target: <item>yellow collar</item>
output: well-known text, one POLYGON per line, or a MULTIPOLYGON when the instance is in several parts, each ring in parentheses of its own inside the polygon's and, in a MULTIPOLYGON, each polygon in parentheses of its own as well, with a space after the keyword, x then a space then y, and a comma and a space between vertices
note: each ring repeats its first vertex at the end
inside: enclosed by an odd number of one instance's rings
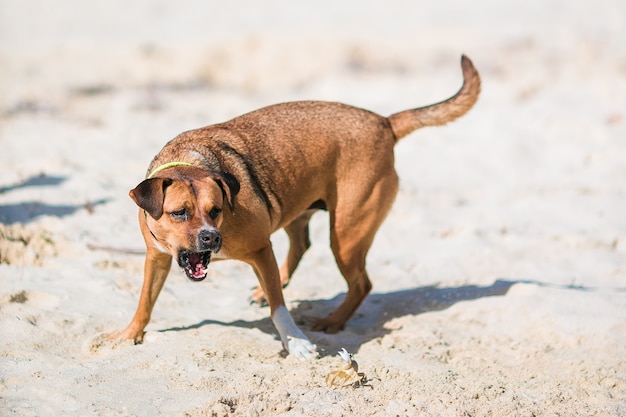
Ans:
POLYGON ((170 163, 166 163, 159 166, 150 173, 147 178, 149 179, 159 172, 167 168, 173 167, 176 166, 192 166, 193 164, 185 162, 168 162, 170 163))

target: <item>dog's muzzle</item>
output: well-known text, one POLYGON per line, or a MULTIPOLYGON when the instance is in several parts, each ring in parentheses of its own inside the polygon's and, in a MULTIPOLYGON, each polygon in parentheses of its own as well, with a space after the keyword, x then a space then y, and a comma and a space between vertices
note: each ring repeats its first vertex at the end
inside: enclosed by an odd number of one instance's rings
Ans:
POLYGON ((221 248, 222 241, 220 231, 212 229, 207 230, 202 230, 198 235, 198 248, 202 251, 208 250, 212 252, 218 252, 221 248))
POLYGON ((201 281, 206 278, 207 273, 212 253, 218 252, 221 248, 222 243, 221 234, 216 230, 203 230, 198 234, 197 243, 198 252, 190 250, 183 250, 179 251, 177 261, 179 265, 184 271, 188 278, 193 281, 201 281))
POLYGON ((200 252, 196 252, 185 250, 181 250, 178 254, 177 262, 186 274, 189 279, 193 281, 201 281, 206 277, 211 256, 211 251, 200 252))

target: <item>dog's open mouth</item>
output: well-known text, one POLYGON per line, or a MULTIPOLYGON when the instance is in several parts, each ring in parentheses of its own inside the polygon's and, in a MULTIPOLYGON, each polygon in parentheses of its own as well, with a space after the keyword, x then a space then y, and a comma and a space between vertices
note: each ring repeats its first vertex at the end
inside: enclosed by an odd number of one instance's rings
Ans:
POLYGON ((182 268, 189 279, 193 281, 201 281, 206 278, 211 255, 211 251, 200 252, 180 251, 178 255, 178 265, 182 268))

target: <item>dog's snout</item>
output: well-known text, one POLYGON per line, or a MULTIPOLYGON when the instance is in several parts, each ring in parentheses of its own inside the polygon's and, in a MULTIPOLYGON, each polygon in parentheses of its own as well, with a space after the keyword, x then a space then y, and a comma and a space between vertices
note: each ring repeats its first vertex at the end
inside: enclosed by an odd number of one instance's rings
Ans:
POLYGON ((221 234, 216 230, 202 230, 198 236, 198 242, 200 247, 204 250, 210 250, 214 252, 218 252, 221 247, 222 240, 221 239, 221 234))

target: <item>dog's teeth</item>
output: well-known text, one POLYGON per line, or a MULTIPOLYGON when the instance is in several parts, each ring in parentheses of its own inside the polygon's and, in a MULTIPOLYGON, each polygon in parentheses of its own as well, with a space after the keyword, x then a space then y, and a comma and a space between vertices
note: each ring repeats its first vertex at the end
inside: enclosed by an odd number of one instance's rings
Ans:
POLYGON ((208 268, 204 268, 204 266, 200 264, 198 264, 192 269, 191 267, 189 270, 190 275, 195 278, 203 278, 207 273, 208 268))

